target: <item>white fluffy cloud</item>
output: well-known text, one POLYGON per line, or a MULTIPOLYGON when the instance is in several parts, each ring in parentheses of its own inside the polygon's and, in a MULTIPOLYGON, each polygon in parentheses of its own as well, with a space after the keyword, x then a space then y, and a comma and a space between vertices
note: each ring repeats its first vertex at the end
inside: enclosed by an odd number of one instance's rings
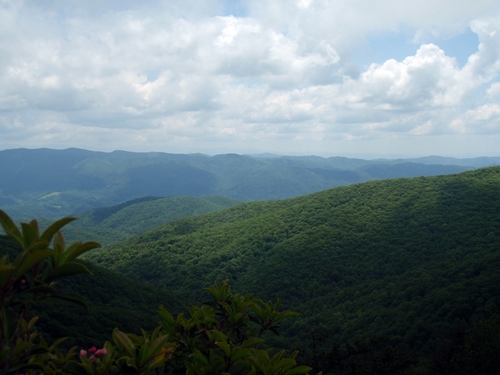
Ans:
MULTIPOLYGON (((120 149, 184 152, 285 152, 334 153, 341 141, 349 144, 340 151, 360 151, 368 142, 385 144, 372 150, 386 149, 386 140, 413 139, 412 153, 419 153, 424 138, 450 135, 499 133, 500 9, 496 1, 480 0, 395 1, 257 0, 241 1, 242 14, 228 15, 223 1, 190 1, 148 2, 147 6, 131 1, 28 1, 0 0, 0 148, 29 147, 78 147, 103 150, 120 149), (414 55, 364 66, 357 63, 355 51, 369 42, 369 35, 397 32, 413 33, 414 55), (465 65, 461 66, 436 43, 426 43, 426 36, 451 38, 469 29, 477 35, 479 43, 465 65)), ((451 139, 442 153, 454 153, 451 139)))

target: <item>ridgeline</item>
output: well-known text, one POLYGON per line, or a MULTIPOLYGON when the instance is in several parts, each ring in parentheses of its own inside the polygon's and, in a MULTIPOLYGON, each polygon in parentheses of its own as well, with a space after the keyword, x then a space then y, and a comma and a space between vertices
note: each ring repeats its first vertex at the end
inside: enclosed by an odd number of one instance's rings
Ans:
POLYGON ((449 365, 468 331, 482 320, 491 318, 500 308, 500 167, 492 167, 454 175, 373 181, 329 190, 292 199, 246 203, 218 212, 174 221, 147 233, 136 236, 105 251, 92 251, 87 260, 162 289, 174 291, 194 300, 201 298, 201 290, 215 281, 229 279, 235 290, 242 293, 251 292, 266 300, 281 298, 285 307, 301 313, 301 317, 285 328, 282 345, 303 350, 306 360, 316 362, 319 368, 339 371, 359 353, 372 353, 375 359, 364 357, 357 362, 376 361, 376 356, 391 353, 392 363, 408 367, 427 369, 449 365), (453 338, 454 333, 463 339, 453 338))

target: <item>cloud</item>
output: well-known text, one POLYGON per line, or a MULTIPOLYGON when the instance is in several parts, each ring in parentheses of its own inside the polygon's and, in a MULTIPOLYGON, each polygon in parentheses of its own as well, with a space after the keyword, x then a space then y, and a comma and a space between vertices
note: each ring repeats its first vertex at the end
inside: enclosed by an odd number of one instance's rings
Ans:
POLYGON ((495 110, 500 92, 497 81, 500 68, 500 15, 496 1, 428 0, 403 2, 392 0, 351 2, 346 0, 240 1, 240 15, 230 15, 223 1, 156 1, 143 5, 130 1, 1 1, 0 5, 0 123, 1 147, 8 148, 25 145, 109 148, 159 149, 173 147, 191 152, 199 148, 223 151, 229 144, 245 149, 258 148, 258 144, 283 149, 316 148, 315 142, 399 137, 403 134, 417 138, 425 135, 498 132, 495 110), (414 53, 405 57, 362 66, 356 60, 356 49, 369 43, 369 35, 401 32, 412 34, 414 53), (439 46, 439 36, 457 35, 468 28, 478 35, 479 44, 465 65, 461 66, 439 46), (423 42, 432 33, 436 43, 423 42))
POLYGON ((380 65, 373 64, 367 71, 362 74, 358 80, 354 80, 347 86, 354 95, 353 104, 363 104, 369 107, 389 110, 396 109, 403 109, 410 110, 414 109, 456 104, 460 99, 456 94, 454 90, 459 71, 453 58, 445 56, 444 52, 435 45, 430 44, 421 46, 414 56, 410 56, 400 62, 391 59, 380 65))
POLYGON ((489 103, 467 111, 452 122, 451 127, 454 130, 460 133, 493 134, 497 134, 500 130, 500 105, 489 103))
POLYGON ((486 93, 487 93, 486 97, 489 99, 493 99, 500 98, 500 82, 495 82, 487 89, 486 93))

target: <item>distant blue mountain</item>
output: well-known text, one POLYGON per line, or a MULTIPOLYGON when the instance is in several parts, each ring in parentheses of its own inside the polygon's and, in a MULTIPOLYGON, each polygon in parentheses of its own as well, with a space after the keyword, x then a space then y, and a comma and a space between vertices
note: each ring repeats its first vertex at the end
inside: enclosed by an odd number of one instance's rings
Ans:
POLYGON ((255 156, 232 154, 210 156, 199 154, 138 153, 122 151, 106 153, 72 148, 64 150, 44 149, 17 149, 0 151, 0 206, 16 217, 57 217, 81 212, 99 207, 115 205, 127 201, 147 196, 223 196, 246 201, 290 198, 335 187, 377 179, 424 176, 456 173, 480 167, 500 164, 500 158, 457 159, 434 156, 415 159, 391 159, 368 160, 340 157, 325 158, 314 156, 281 156, 269 154, 255 156))

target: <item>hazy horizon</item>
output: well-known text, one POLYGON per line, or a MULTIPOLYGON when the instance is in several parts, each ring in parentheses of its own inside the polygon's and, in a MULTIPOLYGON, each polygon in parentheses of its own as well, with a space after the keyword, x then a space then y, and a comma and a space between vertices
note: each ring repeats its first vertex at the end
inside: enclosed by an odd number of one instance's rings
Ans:
POLYGON ((414 155, 402 154, 389 154, 351 153, 334 154, 308 153, 297 153, 263 152, 253 152, 248 153, 240 152, 221 152, 215 153, 193 152, 173 152, 152 150, 148 151, 136 151, 120 149, 106 151, 108 150, 98 150, 81 147, 66 147, 62 148, 40 147, 33 148, 23 147, 15 147, 17 148, 4 149, 0 149, 0 151, 6 151, 20 149, 34 150, 41 149, 58 150, 79 149, 94 152, 102 152, 106 153, 119 152, 144 153, 154 153, 177 154, 191 155, 200 154, 208 156, 212 156, 230 154, 246 155, 256 157, 261 157, 302 156, 313 156, 325 158, 334 157, 356 158, 369 160, 382 159, 409 159, 431 157, 437 157, 463 159, 487 157, 500 157, 500 153, 488 155, 486 154, 468 155, 454 155, 432 154, 418 154, 414 155))

